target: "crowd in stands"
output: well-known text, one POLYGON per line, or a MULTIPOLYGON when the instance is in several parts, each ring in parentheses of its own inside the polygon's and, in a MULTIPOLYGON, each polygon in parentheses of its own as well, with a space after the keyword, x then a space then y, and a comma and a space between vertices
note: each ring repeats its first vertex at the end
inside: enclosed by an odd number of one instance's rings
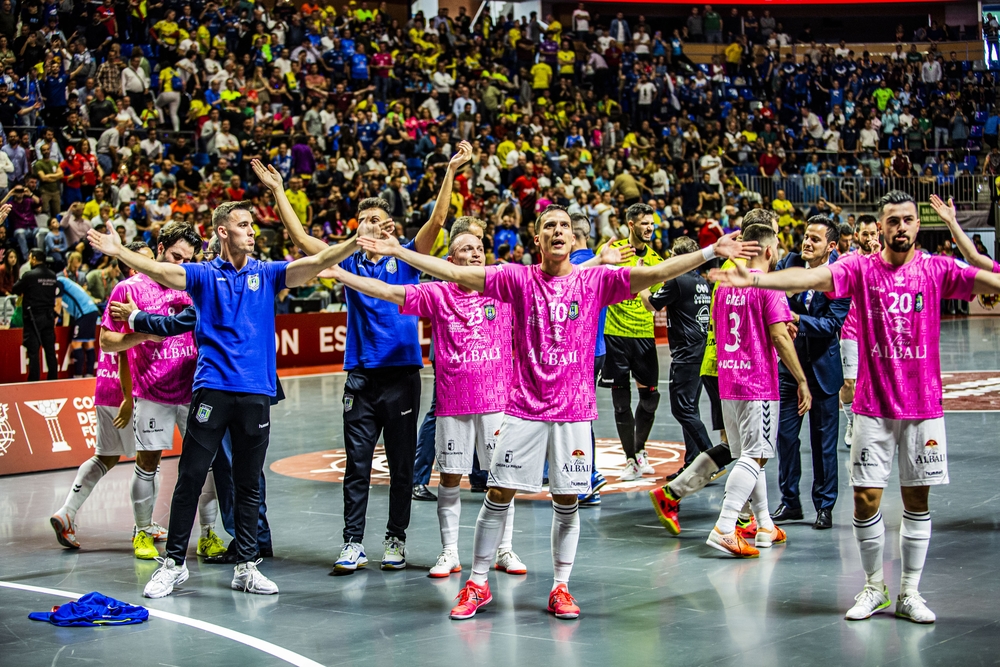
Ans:
MULTIPOLYGON (((474 145, 474 157, 455 179, 447 224, 463 214, 486 219, 490 261, 535 262, 534 214, 553 202, 591 216, 595 244, 621 236, 625 207, 642 200, 654 206, 659 224, 653 246, 664 253, 679 235, 710 244, 755 206, 773 207, 782 214, 783 246, 792 251, 805 218, 820 211, 846 223, 842 208, 868 206, 889 188, 943 193, 968 202, 978 184, 1000 176, 996 77, 948 47, 949 29, 936 23, 911 35, 898 28, 894 52, 875 54, 819 44, 808 27, 792 38, 770 11, 737 10, 722 18, 710 5, 695 7, 684 21, 648 23, 644 16, 598 16, 581 4, 569 17, 472 18, 465 10, 395 19, 385 4, 279 1, 271 10, 250 0, 145 0, 115 1, 3 0, 0 15, 0 137, 0 196, 13 208, 1 230, 0 294, 7 293, 30 248, 42 248, 55 268, 83 285, 100 302, 118 272, 83 240, 92 226, 155 246, 160 227, 170 220, 190 221, 208 242, 211 210, 224 200, 253 200, 260 258, 284 259, 298 256, 249 166, 254 157, 277 166, 297 215, 313 236, 333 243, 354 233, 356 202, 377 195, 389 202, 401 238, 429 217, 455 145, 464 138, 474 145), (697 64, 684 52, 689 41, 720 45, 713 62, 697 64)), ((443 232, 436 253, 448 247, 443 232)))

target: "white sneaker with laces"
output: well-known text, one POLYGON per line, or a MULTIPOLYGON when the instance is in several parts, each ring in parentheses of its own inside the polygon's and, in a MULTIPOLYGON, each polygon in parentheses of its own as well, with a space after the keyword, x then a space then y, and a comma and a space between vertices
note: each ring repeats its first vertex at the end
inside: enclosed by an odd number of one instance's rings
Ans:
POLYGON ((636 451, 636 463, 640 473, 643 475, 655 475, 655 470, 649 462, 645 450, 636 451))
POLYGON ((460 572, 462 569, 458 552, 447 549, 441 552, 435 564, 429 571, 429 576, 433 578, 445 578, 454 573, 460 572))
POLYGON ((257 560, 236 564, 233 580, 231 584, 232 589, 260 595, 270 595, 279 593, 277 585, 270 580, 257 569, 257 565, 262 562, 262 558, 257 560))
POLYGON ((887 608, 891 605, 891 600, 887 586, 883 583, 881 589, 868 585, 855 597, 856 603, 845 615, 845 620, 863 620, 869 618, 874 614, 879 612, 887 608))
POLYGON ((844 439, 847 446, 850 447, 852 443, 853 439, 853 421, 848 421, 846 426, 844 439))
POLYGON ((367 565, 369 561, 366 556, 362 543, 349 542, 344 544, 339 557, 334 566, 334 571, 343 573, 352 572, 367 565))
POLYGON ((925 604, 925 599, 917 593, 907 595, 899 594, 896 605, 895 616, 901 618, 917 623, 924 624, 930 624, 935 622, 936 616, 925 604))
POLYGON ((625 482, 628 481, 633 481, 641 479, 641 473, 636 461, 629 459, 626 464, 625 468, 619 476, 619 481, 625 482))
POLYGON ((381 562, 381 569, 386 570, 398 570, 405 569, 406 565, 405 556, 405 542, 395 537, 393 537, 384 541, 385 550, 383 558, 381 562))
POLYGON ((512 550, 503 550, 498 552, 495 568, 506 573, 516 575, 526 574, 527 570, 526 566, 512 550))
POLYGON ((189 572, 185 563, 178 566, 172 558, 155 558, 161 565, 153 574, 150 580, 146 585, 143 593, 144 597, 156 599, 165 597, 171 594, 175 586, 179 586, 189 578, 189 572))

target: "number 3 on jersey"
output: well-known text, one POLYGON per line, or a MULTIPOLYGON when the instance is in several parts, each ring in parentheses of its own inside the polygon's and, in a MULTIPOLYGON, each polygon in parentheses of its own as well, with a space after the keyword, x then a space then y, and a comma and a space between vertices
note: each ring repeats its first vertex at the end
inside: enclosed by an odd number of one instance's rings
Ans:
POLYGON ((733 342, 727 342, 724 346, 725 351, 730 353, 735 352, 740 348, 740 335, 738 330, 741 320, 739 314, 732 312, 729 315, 731 326, 729 330, 729 335, 732 341, 733 342))

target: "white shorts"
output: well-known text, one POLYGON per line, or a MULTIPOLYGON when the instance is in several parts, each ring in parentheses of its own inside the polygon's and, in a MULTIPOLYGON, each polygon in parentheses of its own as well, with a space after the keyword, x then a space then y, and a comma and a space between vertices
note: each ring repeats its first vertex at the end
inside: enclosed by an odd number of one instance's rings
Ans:
POLYGON ((856 414, 853 424, 853 443, 851 449, 851 483, 852 487, 886 488, 891 473, 893 458, 898 456, 900 486, 907 487, 948 484, 946 431, 944 417, 921 420, 901 420, 871 417, 856 414))
POLYGON ((436 423, 435 449, 436 466, 439 472, 449 474, 468 474, 472 472, 474 455, 478 453, 481 469, 489 470, 503 416, 502 412, 477 415, 439 416, 436 423))
POLYGON ((189 404, 176 405, 164 404, 145 399, 136 398, 133 413, 133 426, 135 431, 136 451, 164 451, 172 449, 174 438, 174 429, 175 425, 179 428, 182 438, 186 432, 189 404))
POLYGON ((859 362, 858 351, 858 344, 857 340, 843 339, 840 342, 843 373, 845 380, 849 379, 856 380, 858 375, 858 366, 859 362))
POLYGON ((592 458, 590 422, 547 422, 526 420, 504 414, 500 427, 488 481, 488 486, 538 493, 542 488, 545 460, 549 462, 549 490, 552 495, 576 495, 589 493, 591 486, 592 458))
POLYGON ((729 446, 734 460, 746 455, 755 458, 771 459, 776 457, 776 446, 780 407, 780 401, 755 401, 722 399, 723 418, 729 442, 729 446))
POLYGON ((115 427, 113 422, 118 413, 118 407, 97 405, 95 409, 97 421, 97 441, 94 453, 99 456, 114 456, 135 457, 135 437, 132 423, 127 424, 125 428, 119 429, 115 427))

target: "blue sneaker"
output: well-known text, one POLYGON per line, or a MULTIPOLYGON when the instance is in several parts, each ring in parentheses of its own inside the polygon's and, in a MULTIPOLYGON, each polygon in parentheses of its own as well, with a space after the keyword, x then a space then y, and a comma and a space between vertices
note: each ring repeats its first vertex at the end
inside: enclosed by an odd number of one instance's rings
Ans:
POLYGON ((601 472, 600 473, 595 467, 592 472, 591 485, 592 493, 596 494, 602 488, 607 485, 607 481, 601 472))
POLYGON ((597 506, 601 504, 601 499, 599 490, 587 495, 582 494, 578 496, 578 505, 582 507, 587 506, 597 506))
POLYGON ((361 543, 350 542, 344 544, 339 557, 334 566, 334 572, 340 574, 353 572, 360 568, 364 567, 369 563, 361 543))

